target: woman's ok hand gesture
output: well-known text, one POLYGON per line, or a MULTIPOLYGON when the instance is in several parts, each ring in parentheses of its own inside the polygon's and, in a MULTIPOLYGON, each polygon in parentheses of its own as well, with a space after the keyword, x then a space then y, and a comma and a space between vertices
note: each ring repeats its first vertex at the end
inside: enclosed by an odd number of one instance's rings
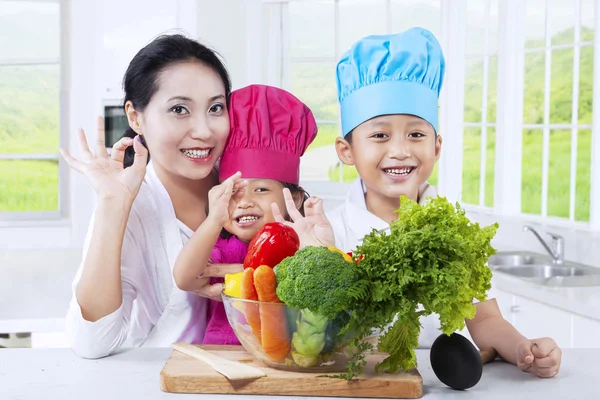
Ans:
POLYGON ((62 155, 71 168, 83 174, 90 182, 100 200, 114 200, 126 205, 131 205, 136 197, 145 176, 148 152, 141 142, 140 135, 135 138, 122 138, 113 146, 111 155, 109 157, 105 144, 105 137, 104 121, 102 117, 97 118, 97 137, 94 153, 90 149, 84 131, 80 128, 77 132, 82 153, 81 160, 75 159, 66 149, 60 149, 62 155), (129 146, 133 146, 136 154, 132 167, 124 168, 123 163, 125 151, 129 146))

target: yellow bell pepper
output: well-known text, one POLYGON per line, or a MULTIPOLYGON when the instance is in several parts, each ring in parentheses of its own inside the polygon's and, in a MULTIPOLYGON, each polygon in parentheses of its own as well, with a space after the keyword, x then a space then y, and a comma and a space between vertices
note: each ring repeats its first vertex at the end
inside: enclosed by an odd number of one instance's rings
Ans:
POLYGON ((332 246, 327 246, 328 250, 335 252, 339 252, 343 256, 345 260, 349 262, 353 262, 353 261, 352 257, 348 254, 337 248, 332 246))
POLYGON ((241 298, 242 296, 241 287, 242 289, 242 280, 243 272, 240 272, 232 274, 225 274, 224 291, 225 294, 232 297, 241 298))

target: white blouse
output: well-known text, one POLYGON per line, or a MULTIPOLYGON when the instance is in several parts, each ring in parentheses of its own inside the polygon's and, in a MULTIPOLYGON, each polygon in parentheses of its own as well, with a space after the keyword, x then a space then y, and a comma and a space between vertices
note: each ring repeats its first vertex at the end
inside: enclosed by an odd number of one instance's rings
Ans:
MULTIPOLYGON (((175 284, 172 271, 177 256, 193 231, 176 219, 172 203, 166 190, 158 178, 150 161, 145 179, 135 200, 127 223, 121 259, 122 304, 116 311, 94 322, 83 319, 75 291, 83 269, 81 264, 72 285, 72 297, 66 318, 66 332, 74 351, 84 358, 97 358, 109 355, 121 347, 134 347, 145 346, 168 347, 175 341, 201 341, 205 330, 208 299, 180 290, 175 284)), ((87 253, 94 221, 92 217, 84 247, 83 258, 87 253)))

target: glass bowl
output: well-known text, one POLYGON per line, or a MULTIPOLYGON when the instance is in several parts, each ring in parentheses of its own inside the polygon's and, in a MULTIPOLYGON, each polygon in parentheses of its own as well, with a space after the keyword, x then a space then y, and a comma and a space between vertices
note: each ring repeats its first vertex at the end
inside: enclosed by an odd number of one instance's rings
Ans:
POLYGON ((221 293, 228 320, 242 346, 254 357, 268 366, 276 369, 299 372, 346 372, 350 359, 348 345, 352 339, 351 334, 341 338, 337 334, 341 325, 338 320, 328 320, 307 310, 301 310, 279 303, 261 302, 234 297, 221 293))

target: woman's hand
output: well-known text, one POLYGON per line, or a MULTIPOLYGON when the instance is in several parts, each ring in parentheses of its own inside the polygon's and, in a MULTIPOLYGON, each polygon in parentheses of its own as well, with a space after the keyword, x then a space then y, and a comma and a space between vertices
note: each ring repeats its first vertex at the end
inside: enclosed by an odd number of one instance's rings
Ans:
POLYGON ((230 219, 230 217, 239 201, 243 198, 247 184, 247 181, 242 180, 240 171, 236 173, 224 181, 219 185, 214 186, 208 193, 209 203, 209 212, 207 218, 210 221, 220 227, 224 226, 230 219))
POLYGON ((335 238, 333 229, 323 210, 322 200, 313 196, 306 200, 304 207, 304 217, 297 209, 293 198, 289 189, 285 188, 284 193, 285 203, 287 211, 293 222, 285 221, 276 203, 272 203, 272 210, 275 221, 282 223, 291 227, 296 231, 300 239, 300 248, 308 246, 335 246, 335 238))
POLYGON ((219 301, 222 301, 221 294, 224 288, 224 284, 220 283, 210 284, 210 278, 213 277, 223 278, 228 274, 238 273, 243 271, 243 264, 213 264, 209 263, 201 278, 205 283, 198 289, 194 291, 198 296, 208 298, 219 301))
POLYGON ((71 168, 83 174, 91 184, 99 198, 119 201, 128 204, 132 204, 140 188, 145 176, 148 151, 142 144, 139 135, 135 139, 129 138, 123 138, 114 145, 110 158, 105 145, 104 134, 104 121, 102 117, 97 118, 97 138, 95 148, 95 155, 89 148, 84 131, 80 128, 78 132, 79 141, 82 152, 81 160, 76 159, 66 150, 60 149, 62 155, 71 168), (133 145, 135 152, 134 164, 128 168, 122 167, 126 148, 133 145))

